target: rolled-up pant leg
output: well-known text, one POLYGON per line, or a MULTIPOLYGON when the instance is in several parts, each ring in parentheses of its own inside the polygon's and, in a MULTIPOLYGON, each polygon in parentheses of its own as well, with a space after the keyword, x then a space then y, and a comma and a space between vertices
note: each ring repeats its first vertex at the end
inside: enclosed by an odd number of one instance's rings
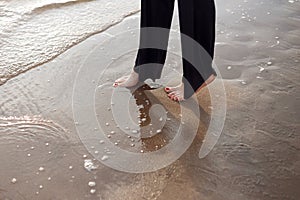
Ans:
POLYGON ((184 98, 186 99, 193 95, 194 93, 212 74, 217 75, 215 71, 212 66, 212 60, 214 55, 215 35, 215 7, 214 0, 178 0, 179 16, 181 36, 182 53, 183 69, 183 75, 182 80, 184 84, 184 98))
POLYGON ((161 76, 162 69, 166 59, 168 42, 169 38, 169 30, 171 25, 174 7, 174 0, 141 0, 141 13, 140 24, 141 28, 140 33, 140 47, 138 51, 134 67, 134 71, 139 74, 139 80, 143 81, 149 78, 153 79, 151 80, 159 79, 161 76), (143 48, 146 46, 150 46, 144 44, 151 44, 155 48, 143 48), (153 27, 158 27, 157 29, 153 27))

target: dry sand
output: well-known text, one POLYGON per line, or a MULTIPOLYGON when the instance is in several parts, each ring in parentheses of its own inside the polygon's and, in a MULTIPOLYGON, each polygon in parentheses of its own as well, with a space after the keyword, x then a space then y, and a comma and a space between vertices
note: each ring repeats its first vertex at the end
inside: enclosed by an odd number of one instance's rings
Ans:
MULTIPOLYGON (((19 75, 0 86, 0 156, 1 160, 0 171, 0 199, 83 199, 128 200, 153 199, 162 200, 256 200, 261 199, 296 200, 300 199, 300 188, 299 83, 299 14, 299 1, 292 3, 286 2, 264 2, 264 4, 247 2, 227 2, 225 7, 219 9, 217 40, 215 61, 222 75, 227 95, 227 112, 225 124, 221 137, 212 152, 203 159, 199 159, 198 155, 209 121, 210 112, 209 93, 204 89, 197 97, 200 103, 201 120, 197 135, 189 149, 173 164, 155 172, 140 174, 133 174, 117 171, 105 166, 98 161, 93 161, 97 169, 88 172, 84 167, 84 160, 93 158, 85 148, 77 134, 72 111, 72 95, 74 82, 78 71, 93 48, 100 44, 109 51, 119 51, 114 47, 104 42, 129 26, 138 27, 139 14, 129 17, 121 23, 102 33, 93 36, 73 47, 50 62, 19 75), (95 194, 90 193, 89 181, 96 181, 95 194), (12 178, 16 178, 16 182, 12 183, 12 178)), ((159 145, 164 146, 171 140, 178 125, 179 106, 167 99, 164 91, 160 88, 146 92, 141 97, 147 97, 153 103, 159 102, 168 109, 172 120, 166 126, 161 134, 149 139, 134 141, 135 147, 128 147, 133 142, 119 132, 111 137, 112 142, 120 141, 120 146, 135 151, 153 151, 159 145)), ((101 122, 112 121, 107 109, 113 89, 111 85, 114 79, 129 70, 134 60, 135 52, 130 52, 114 61, 105 73, 105 80, 96 80, 96 84, 108 83, 96 91, 96 112, 101 122)), ((169 55, 167 63, 180 68, 180 60, 175 55, 169 55)), ((170 76, 167 68, 162 77, 170 76)), ((110 126, 111 130, 117 130, 116 126, 110 126)), ((85 124, 86 129, 95 129, 85 124)), ((102 60, 101 56, 94 61, 102 60)), ((103 70, 100 65, 99 71, 103 70)))

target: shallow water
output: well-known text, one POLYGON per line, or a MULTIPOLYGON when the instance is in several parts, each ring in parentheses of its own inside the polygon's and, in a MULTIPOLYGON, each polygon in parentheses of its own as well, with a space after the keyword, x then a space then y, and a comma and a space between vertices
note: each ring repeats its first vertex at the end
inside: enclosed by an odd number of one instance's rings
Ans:
MULTIPOLYGON (((88 130, 98 131, 88 123, 77 125, 72 112, 72 98, 73 86, 78 70, 91 50, 99 44, 103 44, 105 48, 117 52, 117 48, 102 42, 125 29, 138 27, 138 14, 127 18, 122 22, 101 34, 97 34, 70 49, 69 47, 91 34, 102 30, 111 25, 111 20, 120 20, 124 14, 138 9, 138 2, 118 3, 119 9, 113 8, 117 1, 105 7, 103 1, 74 1, 67 3, 59 1, 19 1, 1 1, 1 15, 12 17, 1 18, 1 23, 6 24, 1 29, 1 72, 4 82, 13 76, 17 76, 0 86, 0 199, 111 199, 115 200, 166 199, 239 200, 300 199, 298 187, 300 183, 299 148, 299 67, 299 1, 217 1, 218 16, 216 54, 215 61, 225 81, 227 93, 227 118, 221 138, 213 151, 204 159, 199 159, 198 154, 209 120, 210 103, 207 92, 202 93, 199 98, 202 107, 198 134, 189 150, 178 160, 170 166, 152 173, 133 174, 116 171, 93 159, 93 155, 98 149, 90 147, 93 151, 87 151, 76 131, 76 127, 82 126, 88 130), (59 54, 61 55, 41 66, 35 67, 59 54), (89 181, 95 182, 96 186, 88 186, 89 181), (34 67, 29 71, 20 75, 24 70, 34 67), (96 22, 92 19, 99 18, 104 19, 96 22), (111 7, 115 12, 104 10, 111 7), (91 189, 96 189, 95 193, 91 193, 91 189)), ((169 102, 162 90, 154 90, 148 95, 174 113, 168 115, 171 119, 162 134, 149 139, 133 141, 120 132, 111 120, 112 112, 107 109, 110 105, 111 84, 114 79, 129 70, 134 58, 134 51, 114 60, 105 74, 106 78, 95 83, 100 86, 95 92, 96 106, 95 113, 111 138, 112 143, 117 142, 119 147, 133 152, 154 151, 163 146, 171 140, 177 127, 178 106, 169 102)), ((180 59, 173 55, 168 55, 167 66, 174 66, 180 70, 180 59)), ((132 118, 139 116, 135 102, 132 100, 132 118)), ((163 74, 164 78, 173 76, 168 68, 163 74)), ((103 58, 99 52, 99 58, 95 58, 95 64, 103 58)), ((99 65, 99 75, 104 66, 99 65)), ((175 20, 174 29, 178 30, 175 20)), ((143 105, 147 113, 148 106, 143 105)))
POLYGON ((16 76, 25 71, 48 61, 52 59, 74 45, 80 42, 89 36, 102 31, 119 22, 127 16, 137 12, 139 9, 139 2, 134 0, 126 1, 85 0, 76 0, 67 1, 59 0, 32 0, 22 1, 15 0, 11 1, 0 1, 0 34, 1 38, 0 49, 0 84, 2 84, 12 77, 16 76))

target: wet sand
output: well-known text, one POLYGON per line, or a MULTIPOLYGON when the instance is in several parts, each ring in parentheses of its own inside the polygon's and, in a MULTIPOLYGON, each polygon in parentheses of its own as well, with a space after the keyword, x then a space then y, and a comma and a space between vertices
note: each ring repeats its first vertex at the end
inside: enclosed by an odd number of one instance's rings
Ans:
MULTIPOLYGON (((210 120, 211 107, 208 89, 203 90, 197 97, 200 103, 201 116, 197 134, 190 148, 173 164, 155 172, 139 174, 131 174, 114 170, 93 159, 93 155, 84 147, 75 128, 82 125, 86 130, 95 129, 88 124, 77 124, 74 120, 72 109, 73 88, 79 68, 84 64, 91 50, 99 45, 107 50, 109 58, 114 56, 108 52, 121 51, 109 42, 117 34, 128 27, 137 28, 139 23, 139 14, 128 17, 120 23, 101 33, 92 36, 63 53, 53 60, 19 75, 0 86, 0 156, 1 160, 0 171, 0 199, 80 199, 129 200, 152 199, 163 200, 167 199, 216 200, 256 200, 261 199, 296 200, 300 198, 299 188, 300 184, 299 87, 299 18, 297 14, 300 9, 299 3, 262 1, 252 2, 240 1, 236 2, 226 1, 219 8, 217 0, 218 16, 218 24, 215 62, 219 69, 226 89, 227 101, 226 121, 221 136, 212 152, 203 159, 199 159, 198 154, 210 120), (92 159, 95 169, 88 170, 83 166, 88 159, 92 159), (88 185, 89 181, 95 181, 96 186, 92 187, 88 185), (94 195, 89 191, 96 188, 94 195)), ((160 103, 169 111, 168 115, 171 120, 166 123, 162 133, 151 138, 133 141, 127 137, 113 124, 111 111, 107 109, 110 105, 113 80, 130 70, 135 57, 135 52, 129 52, 113 60, 110 66, 103 76, 107 79, 87 80, 101 86, 95 92, 95 111, 100 122, 110 124, 105 132, 115 131, 110 140, 126 150, 135 152, 146 151, 154 151, 168 144, 174 136, 174 131, 178 128, 180 108, 177 104, 168 100, 161 88, 145 91, 142 95, 136 94, 141 99, 148 97, 150 104, 160 103)), ((173 66, 180 71, 180 58, 170 53, 165 66, 173 66)), ((172 74, 172 68, 168 67, 163 73, 161 83, 176 74, 172 74)), ((175 42, 169 46, 178 52, 175 34, 170 39, 175 42)), ((100 62, 103 57, 99 56, 92 63, 100 62)), ((173 28, 178 31, 176 19, 173 28)), ((99 71, 104 71, 103 66, 99 65, 99 71)), ((133 119, 137 115, 134 110, 132 114, 133 119)), ((102 49, 96 49, 100 56, 102 49)), ((191 113, 190 125, 194 117, 191 113)), ((144 109, 150 108, 144 103, 144 109)), ((148 121, 141 124, 147 126, 148 121)))

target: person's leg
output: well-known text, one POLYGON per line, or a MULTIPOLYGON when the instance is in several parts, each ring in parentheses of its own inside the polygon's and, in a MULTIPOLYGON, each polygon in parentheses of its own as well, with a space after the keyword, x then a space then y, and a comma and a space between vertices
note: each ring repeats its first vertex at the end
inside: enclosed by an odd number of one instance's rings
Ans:
POLYGON ((149 78, 153 80, 160 78, 163 66, 166 58, 169 35, 169 30, 171 25, 174 7, 174 0, 141 0, 141 11, 140 28, 141 26, 140 35, 140 46, 136 58, 133 70, 129 76, 122 77, 115 81, 114 86, 121 86, 130 87, 135 85, 139 81, 144 81, 149 78), (146 43, 151 43, 155 48, 144 48, 146 43), (159 44, 160 49, 157 48, 155 44, 159 44), (152 27, 165 28, 163 29, 156 29, 152 27))
POLYGON ((174 100, 181 100, 189 98, 191 96, 205 85, 214 80, 216 73, 212 66, 212 60, 214 55, 215 35, 215 7, 214 0, 178 0, 180 26, 180 30, 183 35, 181 37, 183 69, 182 85, 176 88, 165 88, 170 92, 168 96, 174 100))

